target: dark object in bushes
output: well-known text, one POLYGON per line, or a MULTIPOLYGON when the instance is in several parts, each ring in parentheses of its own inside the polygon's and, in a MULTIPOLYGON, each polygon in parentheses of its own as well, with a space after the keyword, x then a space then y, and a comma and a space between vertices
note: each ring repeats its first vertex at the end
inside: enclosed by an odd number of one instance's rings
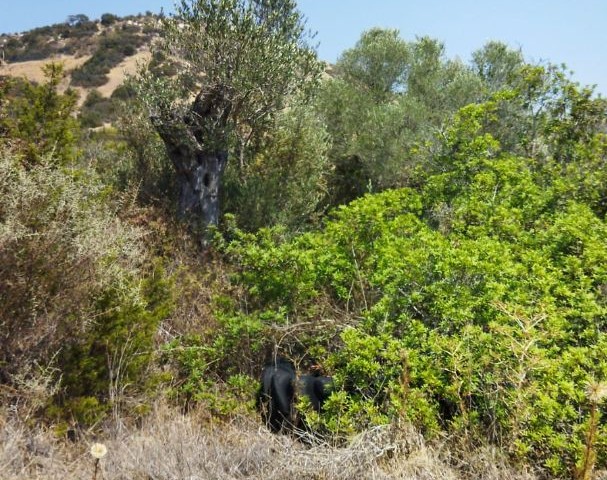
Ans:
POLYGON ((257 401, 263 421, 271 431, 277 433, 291 430, 295 427, 301 427, 295 407, 296 394, 307 396, 313 408, 319 412, 323 403, 330 393, 329 386, 332 382, 331 378, 326 376, 304 375, 298 378, 292 363, 284 358, 277 358, 275 362, 264 367, 261 378, 261 384, 257 401))
POLYGON ((309 398, 311 405, 315 411, 320 412, 323 404, 330 394, 331 390, 332 381, 331 377, 311 375, 302 375, 297 381, 297 391, 298 395, 303 395, 309 398))
POLYGON ((294 366, 287 360, 279 357, 274 364, 268 365, 263 369, 261 379, 261 385, 258 397, 258 408, 260 409, 263 422, 267 425, 270 430, 276 433, 289 429, 293 424, 293 416, 294 387, 296 376, 294 366))

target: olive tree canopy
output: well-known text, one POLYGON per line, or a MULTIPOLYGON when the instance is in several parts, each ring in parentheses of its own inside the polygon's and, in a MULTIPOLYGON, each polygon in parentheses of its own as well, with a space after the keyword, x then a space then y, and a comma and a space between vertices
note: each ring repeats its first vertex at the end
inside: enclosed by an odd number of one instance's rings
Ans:
POLYGON ((305 28, 305 22, 294 0, 181 0, 173 16, 165 20, 161 41, 155 46, 153 59, 137 80, 137 88, 149 110, 152 122, 165 144, 169 156, 176 170, 180 191, 179 212, 182 217, 192 217, 204 227, 218 223, 219 213, 219 189, 231 145, 237 145, 241 164, 245 161, 244 151, 254 138, 264 132, 272 123, 275 113, 284 108, 289 98, 302 92, 308 92, 320 77, 321 65, 310 42, 312 37, 305 28))

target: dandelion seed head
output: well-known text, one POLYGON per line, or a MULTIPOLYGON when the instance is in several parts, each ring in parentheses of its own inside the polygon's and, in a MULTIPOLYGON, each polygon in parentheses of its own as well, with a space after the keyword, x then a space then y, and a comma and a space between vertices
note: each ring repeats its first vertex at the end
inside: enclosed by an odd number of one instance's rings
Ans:
POLYGON ((91 446, 90 451, 90 453, 93 457, 97 459, 101 459, 103 457, 107 454, 107 448, 104 444, 100 443, 95 443, 91 446))
POLYGON ((586 394, 589 400, 594 403, 599 403, 607 397, 607 382, 590 381, 587 385, 586 390, 586 394))

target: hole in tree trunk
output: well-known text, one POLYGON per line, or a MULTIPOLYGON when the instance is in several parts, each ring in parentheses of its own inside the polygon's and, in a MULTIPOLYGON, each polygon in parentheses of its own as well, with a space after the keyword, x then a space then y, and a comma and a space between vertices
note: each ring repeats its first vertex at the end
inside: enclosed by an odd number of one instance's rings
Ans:
POLYGON ((205 173, 204 177, 203 178, 203 185, 208 188, 210 184, 210 177, 208 173, 205 173))

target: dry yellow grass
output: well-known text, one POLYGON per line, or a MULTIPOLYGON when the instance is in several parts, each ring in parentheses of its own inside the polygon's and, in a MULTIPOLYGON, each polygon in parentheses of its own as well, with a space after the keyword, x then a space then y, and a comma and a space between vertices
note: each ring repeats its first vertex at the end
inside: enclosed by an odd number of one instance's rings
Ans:
POLYGON ((109 97, 115 89, 123 83, 127 75, 131 75, 136 73, 139 64, 147 62, 151 57, 150 50, 146 49, 138 52, 134 55, 128 57, 122 62, 111 70, 109 74, 108 73, 109 80, 106 84, 97 88, 97 89, 104 97, 109 97))
MULTIPOLYGON (((24 77, 31 81, 40 82, 44 81, 44 77, 42 67, 51 62, 61 62, 64 66, 64 70, 68 73, 86 62, 91 56, 83 56, 79 57, 71 56, 58 56, 40 60, 29 61, 13 63, 7 63, 0 65, 0 76, 24 77)), ((60 86, 64 90, 69 84, 69 77, 66 77, 60 86)))
MULTIPOLYGON (((23 78, 40 83, 44 81, 43 66, 51 62, 59 62, 63 64, 66 75, 59 87, 59 91, 63 92, 69 87, 71 71, 80 66, 88 60, 91 56, 83 56, 79 57, 71 56, 59 56, 46 59, 14 63, 0 64, 0 76, 9 76, 23 78)), ((108 75, 109 81, 105 84, 96 88, 104 97, 109 97, 117 87, 123 83, 127 75, 136 73, 138 65, 149 60, 150 56, 149 49, 146 48, 141 50, 134 55, 128 57, 122 62, 111 70, 108 75)), ((88 93, 92 89, 88 88, 75 87, 79 94, 79 106, 83 103, 88 93)))
POLYGON ((107 480, 130 479, 249 479, 280 480, 284 479, 319 480, 384 479, 439 480, 474 479, 497 480, 535 480, 536 475, 510 467, 494 449, 483 449, 455 457, 443 446, 427 447, 420 435, 410 428, 393 426, 373 429, 356 438, 346 447, 337 447, 325 444, 305 445, 287 436, 272 434, 252 419, 240 418, 228 424, 209 425, 208 421, 200 422, 195 415, 184 416, 168 408, 159 408, 137 429, 121 428, 102 437, 83 438, 75 444, 55 439, 51 433, 42 429, 34 430, 12 420, 0 424, 0 477, 4 480, 92 478, 96 462, 90 453, 91 444, 99 442, 107 446, 107 453, 98 463, 100 478, 107 480))

